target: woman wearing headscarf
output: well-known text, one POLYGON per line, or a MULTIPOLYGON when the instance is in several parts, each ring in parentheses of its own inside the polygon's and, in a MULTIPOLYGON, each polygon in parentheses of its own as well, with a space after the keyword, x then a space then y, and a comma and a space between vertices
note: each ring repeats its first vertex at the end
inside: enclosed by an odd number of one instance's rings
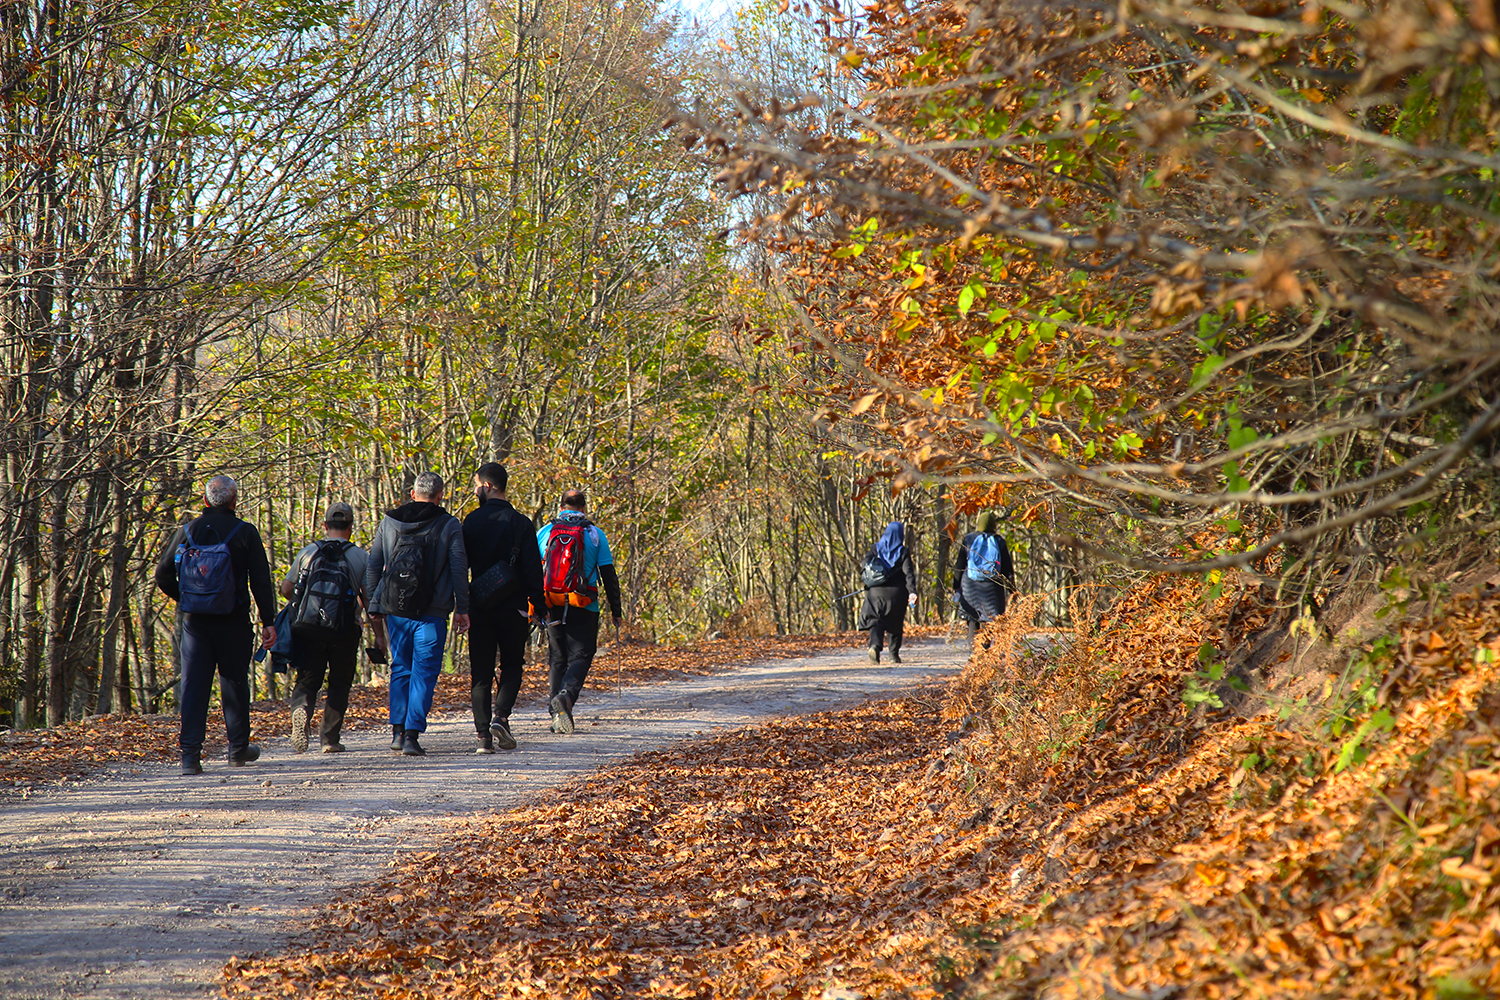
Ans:
POLYGON ((915 590, 916 577, 913 564, 904 542, 904 525, 898 521, 892 521, 865 559, 862 571, 865 595, 859 627, 869 632, 869 658, 871 663, 879 663, 884 641, 888 635, 892 662, 899 663, 905 616, 915 590))
POLYGON ((998 519, 992 512, 984 512, 978 518, 975 531, 966 535, 959 546, 953 579, 954 595, 968 624, 969 638, 972 643, 982 625, 1005 613, 1009 593, 1014 589, 1014 570, 1010 551, 1004 539, 997 533, 998 519))

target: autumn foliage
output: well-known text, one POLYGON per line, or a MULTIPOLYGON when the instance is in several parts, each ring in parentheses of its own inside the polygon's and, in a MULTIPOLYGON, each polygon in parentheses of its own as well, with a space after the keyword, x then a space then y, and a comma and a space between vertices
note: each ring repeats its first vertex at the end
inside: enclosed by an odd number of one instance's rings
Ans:
POLYGON ((863 91, 843 104, 745 98, 732 116, 680 116, 727 191, 760 200, 755 237, 774 250, 797 346, 830 359, 830 399, 820 416, 849 446, 884 460, 899 485, 946 483, 962 509, 1005 503, 1022 512, 1049 496, 1064 510, 1053 530, 1080 552, 1142 570, 1247 568, 1278 580, 1291 602, 1343 575, 1370 579, 1432 539, 1496 527, 1488 516, 1460 529, 1454 519, 1494 508, 1493 441, 1500 419, 1495 173, 1500 122, 1500 43, 1493 4, 1387 0, 1361 4, 1144 2, 1117 4, 991 0, 921 3, 882 0, 860 7, 858 26, 834 4, 804 6, 828 32, 831 54, 863 91), (1188 541, 1213 527, 1211 545, 1188 541))
POLYGON ((1183 702, 1184 683, 1203 670, 1201 639, 1238 644, 1267 624, 1265 613, 1232 591, 1205 602, 1202 589, 1154 577, 1092 628, 1019 648, 1000 642, 1003 625, 951 688, 724 734, 640 757, 508 813, 459 823, 444 843, 326 909, 298 947, 280 957, 232 961, 225 971, 225 996, 433 996, 708 997, 1487 996, 1496 989, 1500 868, 1500 587, 1467 591, 1373 646, 1365 719, 1390 720, 1335 737, 1317 720, 1278 725, 1278 704, 1249 720, 1183 702), (1087 716, 1053 744, 1011 739, 1027 714, 1087 716), (1101 679, 1080 700, 1068 659, 1088 651, 1101 679))

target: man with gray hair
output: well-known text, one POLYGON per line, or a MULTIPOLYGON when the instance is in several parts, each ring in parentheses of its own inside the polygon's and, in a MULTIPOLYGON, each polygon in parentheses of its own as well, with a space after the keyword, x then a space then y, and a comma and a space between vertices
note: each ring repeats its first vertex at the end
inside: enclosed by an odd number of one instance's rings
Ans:
POLYGON ((260 748, 249 743, 249 663, 255 642, 249 619, 252 594, 261 621, 260 645, 269 648, 276 639, 274 593, 265 548, 255 526, 237 517, 238 486, 232 478, 220 474, 210 479, 204 488, 205 506, 203 513, 177 530, 158 563, 154 580, 161 591, 176 601, 184 619, 181 646, 181 724, 179 742, 183 775, 202 774, 201 757, 212 685, 217 671, 229 747, 229 766, 242 766, 259 758, 260 748))
POLYGON ((469 630, 468 564, 459 521, 441 507, 445 483, 434 471, 416 475, 411 491, 412 501, 388 512, 377 528, 367 560, 365 591, 370 597, 370 617, 384 620, 389 639, 391 666, 389 700, 392 735, 391 749, 411 756, 426 755, 417 738, 425 729, 442 663, 450 613, 457 635, 469 630))

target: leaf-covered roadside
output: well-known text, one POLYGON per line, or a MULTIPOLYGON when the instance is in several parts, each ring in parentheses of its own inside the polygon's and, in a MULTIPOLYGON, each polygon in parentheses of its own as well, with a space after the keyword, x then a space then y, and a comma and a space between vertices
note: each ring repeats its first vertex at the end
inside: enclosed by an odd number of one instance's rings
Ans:
POLYGON ((1500 589, 1489 586, 1451 599, 1434 616, 1401 629, 1397 642, 1377 643, 1351 685, 1334 696, 1376 722, 1332 737, 1328 724, 1287 730, 1266 719, 1212 727, 1159 778, 1070 818, 1060 813, 1048 854, 1070 871, 1066 890, 1027 913, 1012 908, 1013 930, 997 938, 985 967, 968 985, 966 996, 999 997, 1131 995, 1251 996, 1479 998, 1500 993, 1500 600, 1500 589))
POLYGON ((878 983, 904 996, 927 979, 920 952, 928 933, 904 935, 922 906, 938 914, 967 887, 941 876, 975 861, 970 843, 950 832, 920 800, 924 768, 946 745, 936 690, 920 696, 783 721, 645 754, 524 808, 464 824, 438 851, 419 855, 382 881, 331 907, 304 946, 286 957, 229 964, 226 995, 417 997, 809 995, 831 978, 878 983))
POLYGON ((1500 590, 1458 596, 1428 620, 1404 627, 1362 687, 1391 717, 1390 733, 1366 726, 1361 757, 1317 725, 1281 729, 1267 717, 1243 722, 1186 707, 1182 682, 1201 671, 1204 635, 1226 647, 1243 642, 1262 617, 1227 595, 1204 607, 1188 582, 1151 580, 1131 594, 1102 629, 1071 647, 1110 666, 1081 700, 1069 655, 1003 656, 1004 643, 975 659, 942 706, 933 693, 739 731, 639 758, 507 814, 461 824, 450 840, 328 909, 300 947, 281 957, 232 962, 225 968, 225 996, 725 997, 1346 996, 1478 997, 1495 994, 1500 953, 1500 733, 1500 590), (999 718, 1021 729, 1046 716, 1067 720, 1048 743, 1010 744, 991 727, 999 718), (956 721, 975 727, 956 740, 956 721))
MULTIPOLYGON (((0 798, 83 778, 109 764, 155 764, 177 760, 177 716, 113 714, 45 729, 0 732, 0 798)), ((586 688, 597 691, 719 672, 756 661, 792 658, 820 650, 854 647, 865 638, 860 633, 722 639, 681 646, 662 646, 628 641, 603 645, 586 688)), ((388 724, 388 698, 384 683, 354 686, 344 724, 346 733, 388 724)), ((466 655, 459 651, 460 670, 439 676, 434 705, 437 712, 469 712, 469 683, 466 655)), ((289 730, 289 703, 285 699, 254 702, 251 715, 253 741, 285 735, 289 730)), ((544 702, 547 682, 544 650, 542 664, 528 663, 518 704, 524 709, 544 702)), ((226 752, 221 725, 210 724, 205 754, 220 757, 226 752)))

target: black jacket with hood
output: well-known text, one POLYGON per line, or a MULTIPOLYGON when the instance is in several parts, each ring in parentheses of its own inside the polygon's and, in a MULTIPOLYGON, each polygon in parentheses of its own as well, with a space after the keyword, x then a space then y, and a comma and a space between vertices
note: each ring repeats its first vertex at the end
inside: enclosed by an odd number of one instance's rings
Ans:
POLYGON ((366 591, 370 600, 370 614, 387 614, 382 602, 381 584, 388 561, 393 555, 400 535, 426 529, 435 518, 442 522, 434 528, 436 539, 428 553, 435 561, 429 568, 433 582, 433 596, 429 605, 417 618, 445 619, 452 613, 469 614, 469 581, 467 560, 460 523, 439 504, 414 500, 388 512, 378 526, 370 548, 366 571, 366 591))

